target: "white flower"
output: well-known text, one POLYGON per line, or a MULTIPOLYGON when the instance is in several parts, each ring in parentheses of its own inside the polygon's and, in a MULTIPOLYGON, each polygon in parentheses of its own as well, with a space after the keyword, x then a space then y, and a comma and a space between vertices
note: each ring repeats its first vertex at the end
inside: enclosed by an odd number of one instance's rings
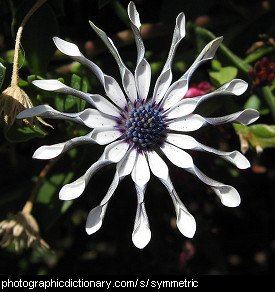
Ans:
POLYGON ((33 157, 39 159, 51 159, 79 144, 86 143, 107 145, 101 157, 77 180, 62 187, 59 194, 60 200, 71 200, 80 196, 91 178, 101 167, 116 162, 116 172, 108 192, 99 205, 90 211, 86 224, 86 230, 89 235, 96 232, 101 226, 110 200, 118 185, 124 177, 131 174, 137 193, 137 209, 132 239, 136 247, 143 248, 150 242, 151 233, 145 207, 144 197, 147 184, 150 179, 151 171, 165 185, 172 199, 176 211, 177 225, 181 233, 187 237, 193 237, 196 229, 195 220, 181 201, 170 179, 168 168, 162 157, 166 156, 173 164, 188 171, 196 176, 203 182, 211 187, 225 206, 234 207, 240 205, 240 196, 235 188, 216 181, 203 174, 195 165, 191 156, 185 151, 189 149, 214 153, 234 164, 242 170, 250 166, 249 161, 238 151, 226 152, 220 151, 204 145, 184 133, 194 131, 208 124, 215 125, 232 122, 247 125, 255 121, 259 116, 258 112, 252 109, 247 109, 222 117, 206 118, 194 113, 198 105, 210 98, 217 95, 241 95, 247 88, 247 83, 239 79, 235 79, 212 92, 202 96, 189 99, 182 99, 187 92, 190 79, 195 70, 203 63, 213 58, 222 38, 218 38, 208 43, 185 74, 176 81, 172 83, 172 62, 178 45, 185 35, 185 17, 182 12, 177 16, 172 42, 167 60, 156 82, 151 98, 148 98, 151 75, 151 68, 145 58, 145 50, 140 33, 140 19, 134 3, 130 2, 128 9, 128 14, 137 45, 137 65, 133 75, 125 65, 111 39, 101 30, 92 23, 92 27, 106 45, 114 57, 118 65, 122 81, 123 91, 115 79, 103 73, 97 65, 83 56, 76 45, 55 37, 54 42, 59 50, 92 70, 104 88, 107 98, 97 94, 85 93, 69 87, 56 80, 37 80, 32 83, 38 87, 45 90, 74 95, 88 102, 94 108, 88 108, 78 113, 66 113, 60 112, 47 105, 41 105, 24 111, 19 114, 17 118, 25 118, 35 116, 69 120, 85 125, 93 130, 84 136, 75 138, 65 142, 49 146, 43 146, 36 150, 33 157))

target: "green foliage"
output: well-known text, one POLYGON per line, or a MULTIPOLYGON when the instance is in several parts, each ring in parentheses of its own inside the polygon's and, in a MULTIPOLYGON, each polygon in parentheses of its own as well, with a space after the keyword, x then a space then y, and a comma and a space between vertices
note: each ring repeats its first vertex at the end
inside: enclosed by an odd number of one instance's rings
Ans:
POLYGON ((231 66, 222 67, 221 63, 217 60, 213 60, 212 63, 212 65, 213 71, 210 71, 209 74, 213 83, 216 87, 219 87, 237 77, 238 71, 239 70, 235 67, 231 66))
POLYGON ((5 78, 6 67, 0 63, 0 89, 1 89, 3 82, 5 78))
POLYGON ((245 127, 245 126, 235 124, 234 126, 238 134, 241 135, 242 139, 244 139, 250 143, 253 147, 262 150, 266 148, 275 147, 275 125, 257 124, 245 127))

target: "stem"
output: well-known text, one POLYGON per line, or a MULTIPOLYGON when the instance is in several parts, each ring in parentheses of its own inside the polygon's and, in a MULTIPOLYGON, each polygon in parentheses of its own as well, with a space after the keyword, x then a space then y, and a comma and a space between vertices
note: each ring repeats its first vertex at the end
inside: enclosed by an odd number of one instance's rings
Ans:
POLYGON ((62 156, 62 155, 59 156, 51 160, 42 170, 39 175, 39 179, 36 183, 32 191, 30 196, 27 201, 22 210, 22 213, 29 214, 31 213, 33 207, 34 201, 38 193, 40 188, 48 173, 57 162, 62 156))
POLYGON ((17 32, 15 46, 14 56, 13 69, 11 81, 11 86, 18 86, 19 80, 19 60, 20 42, 21 38, 23 30, 23 29, 25 25, 29 19, 37 9, 47 1, 48 0, 38 0, 25 16, 17 32))
POLYGON ((269 86, 265 86, 260 89, 262 94, 263 95, 265 100, 271 111, 272 117, 274 122, 275 120, 275 99, 274 95, 273 95, 270 87, 269 86))

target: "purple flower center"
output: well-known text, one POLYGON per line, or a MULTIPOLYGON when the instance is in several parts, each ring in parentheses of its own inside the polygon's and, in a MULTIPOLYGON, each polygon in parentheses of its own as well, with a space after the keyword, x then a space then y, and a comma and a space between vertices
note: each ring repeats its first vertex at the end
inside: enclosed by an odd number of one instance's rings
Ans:
POLYGON ((157 145, 161 145, 165 137, 165 130, 166 128, 165 119, 162 114, 162 111, 153 105, 148 104, 146 105, 140 105, 132 107, 127 109, 125 114, 119 122, 120 123, 119 127, 124 134, 124 138, 126 141, 140 150, 147 150, 157 145))

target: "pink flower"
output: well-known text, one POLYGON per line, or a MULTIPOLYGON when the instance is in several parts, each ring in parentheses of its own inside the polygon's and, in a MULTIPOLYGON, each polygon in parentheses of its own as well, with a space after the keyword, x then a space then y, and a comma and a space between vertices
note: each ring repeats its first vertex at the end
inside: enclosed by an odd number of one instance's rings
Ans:
POLYGON ((190 98, 203 95, 208 93, 214 89, 214 88, 210 83, 206 81, 202 81, 201 83, 197 84, 192 84, 191 86, 188 90, 186 94, 183 98, 190 98))

